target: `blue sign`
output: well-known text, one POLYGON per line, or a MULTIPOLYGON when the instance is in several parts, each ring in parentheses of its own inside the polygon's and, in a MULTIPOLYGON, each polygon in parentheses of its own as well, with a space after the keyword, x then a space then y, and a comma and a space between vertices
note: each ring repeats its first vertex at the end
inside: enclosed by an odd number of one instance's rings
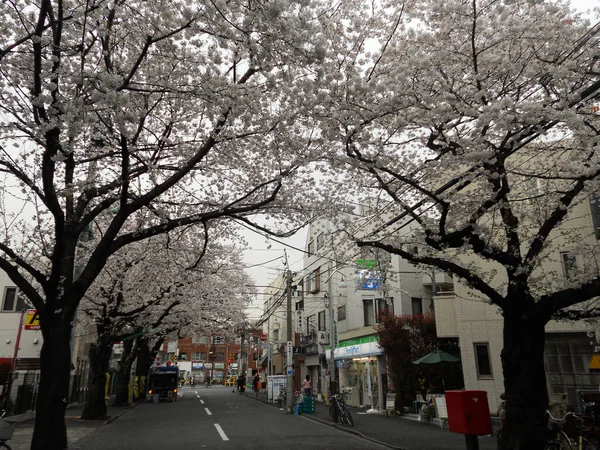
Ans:
POLYGON ((380 262, 376 260, 359 259, 357 262, 357 274, 356 278, 357 282, 357 289, 366 289, 373 290, 378 288, 381 280, 381 273, 380 262))
POLYGON ((292 370, 290 369, 287 370, 287 375, 290 376, 292 375, 292 370))

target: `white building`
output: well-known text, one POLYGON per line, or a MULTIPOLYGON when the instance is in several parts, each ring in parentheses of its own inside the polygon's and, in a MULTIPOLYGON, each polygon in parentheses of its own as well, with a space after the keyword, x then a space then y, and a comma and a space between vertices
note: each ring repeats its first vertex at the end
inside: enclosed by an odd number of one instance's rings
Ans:
POLYGON ((350 392, 346 398, 352 406, 370 406, 381 410, 384 404, 383 399, 388 383, 384 356, 376 341, 375 328, 386 313, 397 314, 421 314, 430 307, 432 300, 432 287, 436 287, 437 292, 452 292, 452 279, 442 274, 427 274, 395 255, 364 249, 354 248, 345 252, 336 251, 335 230, 332 222, 320 221, 309 226, 302 275, 303 281, 300 285, 301 297, 295 303, 295 310, 302 310, 303 323, 301 333, 304 352, 303 359, 299 365, 302 379, 307 373, 311 378, 313 391, 319 398, 327 392, 327 361, 330 357, 329 344, 332 335, 336 340, 334 357, 340 388, 350 392), (329 301, 333 302, 334 330, 332 334, 329 317, 329 301))
MULTIPOLYGON (((458 338, 460 345, 465 389, 487 391, 490 411, 496 413, 500 394, 505 390, 500 356, 503 346, 503 318, 498 307, 491 305, 479 294, 458 281, 455 285, 455 293, 436 296, 435 301, 435 312, 438 338, 451 337, 458 338)), ((579 404, 578 391, 598 391, 600 384, 600 375, 590 366, 594 353, 600 353, 600 332, 598 323, 551 321, 546 327, 545 361, 548 389, 551 397, 559 398, 563 393, 567 394, 568 403, 576 408, 579 404)), ((595 226, 593 221, 591 203, 585 202, 576 206, 569 214, 570 220, 565 221, 553 238, 554 249, 537 272, 546 274, 549 283, 565 284, 570 272, 575 266, 583 267, 589 263, 580 252, 573 250, 573 242, 592 248, 596 245, 595 226), (573 239, 578 233, 582 238, 573 239)), ((493 266, 488 264, 487 270, 493 270, 493 266)))
POLYGON ((39 360, 42 343, 42 336, 36 314, 19 293, 18 289, 4 271, 0 271, 0 290, 2 297, 0 316, 0 381, 1 385, 0 399, 4 399, 9 383, 6 372, 13 372, 11 387, 11 397, 17 408, 17 412, 23 412, 29 409, 31 400, 37 390, 37 383, 39 379, 39 360))

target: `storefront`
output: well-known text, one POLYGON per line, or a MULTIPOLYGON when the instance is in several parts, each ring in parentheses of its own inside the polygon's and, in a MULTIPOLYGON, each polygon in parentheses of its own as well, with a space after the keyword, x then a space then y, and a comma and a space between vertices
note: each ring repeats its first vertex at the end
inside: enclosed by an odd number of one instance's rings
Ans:
MULTIPOLYGON (((340 388, 346 390, 346 400, 352 406, 368 406, 379 410, 379 399, 383 395, 380 381, 382 377, 381 370, 386 370, 383 361, 383 351, 378 345, 376 337, 372 335, 340 342, 335 350, 335 360, 339 375, 340 388)), ((330 351, 326 353, 329 360, 330 351)))

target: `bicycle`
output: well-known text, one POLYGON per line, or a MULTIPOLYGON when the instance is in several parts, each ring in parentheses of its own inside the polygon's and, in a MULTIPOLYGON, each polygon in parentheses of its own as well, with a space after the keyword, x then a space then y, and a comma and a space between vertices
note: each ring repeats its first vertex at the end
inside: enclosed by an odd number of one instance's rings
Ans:
POLYGON ((351 414, 347 405, 345 402, 342 394, 331 395, 329 410, 330 416, 336 424, 339 418, 342 424, 347 424, 352 427, 353 425, 353 420, 351 414))
POLYGON ((278 406, 280 409, 284 409, 286 404, 287 396, 286 389, 280 389, 279 392, 278 399, 277 397, 276 402, 278 406))
POLYGON ((549 419, 550 425, 550 432, 546 446, 546 450, 597 450, 597 446, 590 440, 586 437, 584 437, 584 428, 580 427, 577 427, 578 436, 572 439, 559 425, 566 423, 569 418, 572 418, 579 422, 583 422, 583 419, 573 412, 568 412, 561 418, 554 417, 549 410, 546 413, 549 419))
POLYGON ((8 450, 12 450, 10 446, 5 442, 11 439, 14 433, 17 423, 18 422, 7 420, 3 420, 6 414, 6 410, 2 410, 2 414, 0 416, 0 447, 8 450))

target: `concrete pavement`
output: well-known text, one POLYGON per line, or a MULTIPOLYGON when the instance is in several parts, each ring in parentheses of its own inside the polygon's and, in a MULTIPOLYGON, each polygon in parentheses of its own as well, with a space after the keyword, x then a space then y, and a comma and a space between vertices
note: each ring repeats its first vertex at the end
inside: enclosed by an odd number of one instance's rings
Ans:
MULTIPOLYGON (((452 450, 464 450, 466 446, 464 435, 451 432, 446 428, 441 429, 437 418, 429 424, 421 423, 418 419, 418 415, 408 415, 397 417, 387 417, 382 414, 367 414, 365 409, 351 408, 354 423, 353 427, 333 423, 329 417, 328 406, 322 402, 316 402, 316 414, 302 414, 304 418, 320 422, 347 432, 359 435, 364 438, 392 449, 405 450, 437 449, 452 450)), ((495 437, 489 436, 480 436, 478 440, 480 450, 496 450, 497 444, 495 437)), ((246 390, 245 396, 267 403, 267 393, 262 391, 256 396, 255 392, 246 390)))
MULTIPOLYGON (((140 403, 137 403, 132 406, 123 407, 109 406, 107 410, 108 419, 95 421, 81 421, 80 417, 83 411, 83 404, 72 404, 67 407, 66 418, 67 432, 67 436, 69 444, 74 443, 96 429, 116 419, 127 412, 140 403)), ((34 414, 32 412, 21 415, 9 417, 6 419, 17 421, 17 427, 11 440, 7 442, 13 450, 29 450, 33 433, 34 421, 34 414)))
MULTIPOLYGON (((379 414, 367 414, 364 409, 350 408, 355 423, 353 427, 333 423, 329 416, 327 405, 322 402, 316 402, 316 410, 314 414, 302 414, 297 420, 313 420, 346 432, 358 435, 368 440, 385 446, 392 449, 411 450, 433 449, 440 450, 462 450, 466 448, 464 436, 451 432, 446 429, 441 429, 437 421, 427 424, 419 422, 417 414, 399 417, 389 417, 379 414)), ((79 419, 83 409, 83 405, 70 405, 66 415, 68 442, 72 445, 96 429, 118 418, 140 404, 129 407, 119 407, 109 406, 107 413, 109 417, 106 421, 83 421, 79 419)), ((8 443, 13 450, 28 450, 30 446, 34 423, 33 414, 10 418, 19 420, 14 436, 8 443)), ((496 450, 496 438, 480 436, 479 441, 479 450, 496 450)), ((266 392, 260 392, 258 397, 250 390, 246 390, 245 396, 268 404, 266 392)), ((231 388, 218 387, 230 392, 230 395, 240 395, 231 392, 231 388)), ((271 403, 272 407, 278 407, 271 403)), ((257 428, 256 432, 261 433, 257 428)))

